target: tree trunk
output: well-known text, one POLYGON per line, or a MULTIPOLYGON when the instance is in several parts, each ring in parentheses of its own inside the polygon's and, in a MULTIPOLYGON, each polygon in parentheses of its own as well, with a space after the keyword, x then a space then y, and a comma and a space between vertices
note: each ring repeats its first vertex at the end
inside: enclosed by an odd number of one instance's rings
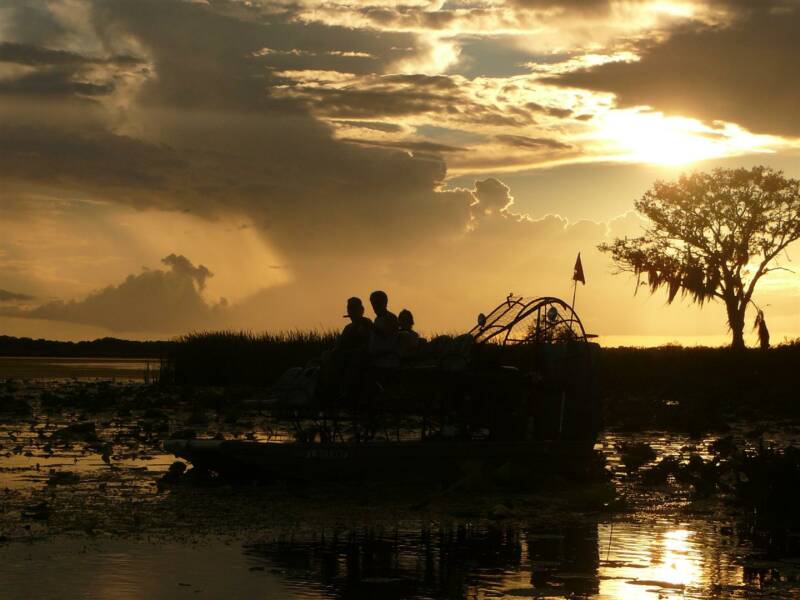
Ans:
POLYGON ((740 307, 737 299, 732 299, 726 302, 728 318, 728 322, 732 335, 731 348, 737 350, 745 348, 743 333, 744 329, 745 313, 746 307, 740 307))
POLYGON ((745 344, 743 334, 743 323, 738 325, 738 328, 734 329, 732 325, 732 337, 731 348, 739 350, 745 348, 745 344))

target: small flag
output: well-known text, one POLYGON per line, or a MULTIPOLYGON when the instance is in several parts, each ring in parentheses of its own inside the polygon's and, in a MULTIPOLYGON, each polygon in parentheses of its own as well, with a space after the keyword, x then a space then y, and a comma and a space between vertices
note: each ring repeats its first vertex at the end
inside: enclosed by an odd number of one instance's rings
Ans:
POLYGON ((586 283, 582 265, 580 253, 579 251, 574 268, 573 275, 572 279, 577 282, 579 281, 584 285, 586 283))

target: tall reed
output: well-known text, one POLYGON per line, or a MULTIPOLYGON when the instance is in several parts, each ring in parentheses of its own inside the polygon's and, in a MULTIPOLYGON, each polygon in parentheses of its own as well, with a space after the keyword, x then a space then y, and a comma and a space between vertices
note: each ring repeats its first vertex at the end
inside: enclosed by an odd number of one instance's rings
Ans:
POLYGON ((331 331, 306 331, 294 330, 271 333, 255 333, 248 331, 201 331, 182 336, 173 344, 168 363, 173 375, 175 383, 197 385, 270 385, 287 369, 294 366, 301 366, 318 357, 335 344, 338 334, 331 331))

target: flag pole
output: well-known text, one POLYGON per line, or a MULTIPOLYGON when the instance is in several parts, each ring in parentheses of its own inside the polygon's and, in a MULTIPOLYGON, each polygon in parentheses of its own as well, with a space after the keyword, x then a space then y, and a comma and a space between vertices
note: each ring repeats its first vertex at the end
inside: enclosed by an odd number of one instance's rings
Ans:
POLYGON ((572 304, 571 306, 574 315, 574 310, 576 298, 577 285, 578 281, 585 285, 585 279, 579 251, 573 270, 573 293, 572 304))
POLYGON ((577 284, 577 280, 573 280, 573 295, 572 302, 571 306, 574 313, 574 311, 576 296, 577 284))

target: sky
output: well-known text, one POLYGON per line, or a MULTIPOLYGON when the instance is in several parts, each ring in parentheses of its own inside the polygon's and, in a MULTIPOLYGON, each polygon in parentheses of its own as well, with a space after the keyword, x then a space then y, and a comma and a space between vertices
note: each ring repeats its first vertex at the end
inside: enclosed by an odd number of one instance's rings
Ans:
MULTIPOLYGON (((110 335, 137 339, 166 338, 192 331, 220 329, 275 330, 342 327, 346 298, 386 289, 394 312, 408 307, 423 334, 465 331, 508 295, 572 297, 572 267, 580 251, 587 283, 578 287, 575 307, 586 328, 605 344, 723 344, 728 338, 722 305, 697 306, 640 291, 596 246, 642 230, 632 204, 656 181, 711 168, 766 165, 800 178, 800 35, 800 0, 491 0, 461 1, 309 0, 0 0, 0 334, 78 340, 110 335)), ((800 337, 800 274, 792 266, 797 244, 779 259, 787 269, 771 273, 760 282, 755 299, 766 313, 774 342, 800 337)))

